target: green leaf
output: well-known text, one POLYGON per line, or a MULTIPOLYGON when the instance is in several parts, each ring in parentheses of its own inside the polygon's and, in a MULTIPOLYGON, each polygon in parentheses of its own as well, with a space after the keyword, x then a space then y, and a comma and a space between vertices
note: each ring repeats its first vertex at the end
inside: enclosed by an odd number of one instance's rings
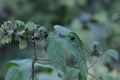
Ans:
POLYGON ((67 80, 74 80, 77 75, 78 77, 79 71, 79 70, 75 68, 69 67, 67 71, 67 80))
POLYGON ((12 42, 11 41, 11 37, 10 37, 4 36, 6 37, 1 38, 1 43, 4 44, 12 42))
POLYGON ((22 49, 26 48, 27 46, 27 41, 24 39, 20 39, 19 42, 19 48, 22 49))
POLYGON ((11 21, 6 21, 6 23, 5 21, 3 25, 0 26, 6 31, 9 30, 9 29, 11 25, 11 21))
POLYGON ((87 80, 87 75, 86 77, 87 73, 87 69, 86 58, 86 53, 88 53, 87 49, 86 48, 86 47, 82 41, 77 35, 77 34, 74 33, 68 29, 58 25, 53 27, 55 28, 55 30, 59 33, 57 34, 63 33, 61 34, 65 35, 65 37, 60 39, 61 38, 56 38, 59 42, 60 43, 64 46, 65 49, 67 49, 67 53, 68 52, 72 55, 77 59, 77 63, 72 67, 75 67, 80 71, 79 76, 79 80, 87 80))
POLYGON ((107 63, 111 63, 111 57, 118 61, 119 59, 118 55, 119 56, 118 52, 112 49, 111 49, 109 50, 108 50, 105 52, 104 53, 101 57, 101 60, 107 62, 107 63))
MULTIPOLYGON (((5 80, 24 80, 22 79, 23 73, 19 67, 16 67, 14 66, 14 67, 11 67, 7 73, 6 77, 5 77, 5 80)), ((27 78, 26 80, 28 80, 27 78)), ((25 75, 25 74, 24 75, 25 75)), ((25 80, 25 79, 24 79, 25 80)))
POLYGON ((64 72, 66 72, 66 57, 64 49, 62 45, 58 42, 57 41, 56 39, 57 37, 53 35, 53 36, 50 37, 48 43, 47 53, 49 58, 50 58, 51 62, 55 67, 56 68, 62 70, 64 72))
POLYGON ((104 73, 101 77, 101 80, 117 80, 115 78, 108 74, 104 73))
POLYGON ((23 21, 17 20, 16 19, 17 27, 24 27, 25 25, 25 23, 23 21))
POLYGON ((38 26, 31 21, 28 21, 25 26, 25 28, 26 28, 31 31, 32 31, 38 26))
POLYGON ((118 52, 112 49, 109 50, 104 53, 107 54, 117 60, 119 60, 119 56, 118 52))
MULTIPOLYGON (((73 56, 74 54, 75 58, 79 61, 76 63, 76 67, 79 69, 81 77, 81 80, 87 80, 86 75, 87 75, 87 71, 86 58, 86 52, 84 48, 83 44, 79 38, 76 34, 74 34, 76 38, 74 41, 70 40, 68 40, 68 49, 73 56)), ((72 33, 72 35, 73 35, 73 34, 72 33)))
POLYGON ((20 60, 12 61, 8 62, 7 66, 6 66, 8 69, 7 76, 6 74, 5 80, 29 80, 29 78, 31 74, 30 71, 31 73, 31 66, 32 60, 28 59, 24 60, 22 60, 18 61, 20 60), (16 66, 17 65, 19 66, 16 66))
POLYGON ((20 66, 16 63, 12 62, 8 62, 6 68, 5 68, 8 72, 8 69, 12 67, 13 66, 20 66))
POLYGON ((51 73, 54 69, 54 67, 50 65, 39 64, 35 64, 35 67, 40 69, 38 70, 41 72, 46 72, 51 73))
POLYGON ((0 29, 0 38, 1 38, 4 32, 4 31, 1 27, 0 29))
MULTIPOLYGON (((7 65, 6 66, 7 72, 7 76, 6 74, 5 80, 30 80, 31 73, 31 69, 32 61, 31 59, 26 59, 22 60, 15 60, 9 61, 7 65)), ((53 71, 53 67, 49 65, 46 65, 35 63, 35 71, 37 68, 37 72, 40 71, 41 73, 41 70, 47 72, 53 71)))
POLYGON ((68 29, 59 25, 55 25, 54 28, 57 32, 58 33, 60 33, 64 35, 68 35, 71 31, 68 29))
POLYGON ((83 43, 76 34, 72 32, 73 33, 69 33, 69 36, 73 35, 74 37, 75 35, 75 39, 73 40, 71 40, 71 37, 69 37, 61 38, 61 42, 65 45, 63 46, 67 49, 67 53, 68 52, 74 56, 77 60, 77 62, 75 66, 78 70, 79 68, 80 73, 79 77, 82 78, 79 80, 86 80, 87 78, 86 74, 87 76, 87 71, 86 56, 86 49, 83 43))
POLYGON ((18 36, 24 36, 25 30, 21 30, 23 31, 19 31, 15 34, 18 36))

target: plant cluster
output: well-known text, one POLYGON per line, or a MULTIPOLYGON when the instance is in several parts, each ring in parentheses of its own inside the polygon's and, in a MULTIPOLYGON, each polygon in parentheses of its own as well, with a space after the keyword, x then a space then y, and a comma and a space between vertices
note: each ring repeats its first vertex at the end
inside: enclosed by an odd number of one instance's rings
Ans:
POLYGON ((39 72, 44 71, 50 73, 55 69, 58 73, 58 77, 62 78, 65 80, 72 80, 76 79, 81 80, 87 80, 87 75, 93 76, 92 77, 96 80, 115 80, 112 76, 108 75, 104 76, 100 76, 100 78, 96 78, 95 76, 90 73, 89 74, 89 69, 95 65, 99 59, 101 59, 106 62, 110 63, 111 61, 111 57, 115 59, 116 60, 118 60, 118 53, 114 50, 109 50, 103 53, 99 51, 98 47, 97 49, 97 44, 94 45, 94 50, 91 52, 89 52, 87 48, 83 42, 78 36, 77 34, 66 28, 59 25, 55 25, 54 27, 55 31, 51 32, 49 32, 42 26, 36 24, 31 21, 29 21, 26 23, 25 23, 22 21, 17 20, 12 22, 10 21, 4 22, 4 23, 0 28, 0 43, 4 45, 13 41, 18 41, 19 43, 19 48, 22 49, 26 48, 28 43, 34 44, 33 45, 33 59, 17 60, 10 61, 6 66, 7 73, 6 76, 5 80, 28 80, 32 79, 33 80, 37 80, 36 73, 39 72), (41 42, 39 41, 43 40, 45 41, 44 45, 45 43, 44 49, 48 56, 48 58, 41 58, 37 57, 36 50, 36 42, 41 42), (96 62, 90 65, 92 66, 88 67, 87 65, 88 59, 90 55, 94 55, 99 57, 96 62), (48 65, 40 63, 40 61, 47 61, 50 63, 46 64, 48 65))

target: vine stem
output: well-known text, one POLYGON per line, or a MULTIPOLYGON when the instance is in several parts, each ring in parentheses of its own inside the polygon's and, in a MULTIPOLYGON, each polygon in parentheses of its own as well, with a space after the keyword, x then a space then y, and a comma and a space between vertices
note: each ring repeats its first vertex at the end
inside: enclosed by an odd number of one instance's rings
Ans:
MULTIPOLYGON (((89 75, 96 80, 101 80, 97 78, 92 74, 88 72, 87 74, 89 75)), ((74 68, 78 69, 78 68, 74 66, 74 68)))
POLYGON ((103 54, 102 53, 94 63, 92 63, 92 64, 89 68, 88 66, 88 70, 94 66, 100 59, 103 54))
POLYGON ((88 66, 88 70, 94 66, 99 60, 101 58, 99 58, 93 63, 92 64, 89 68, 88 66))
POLYGON ((37 43, 33 42, 33 55, 32 68, 32 80, 34 80, 35 76, 35 69, 34 68, 35 62, 37 59, 36 48, 36 44, 37 43))
POLYGON ((89 75, 96 80, 100 80, 96 78, 93 74, 89 73, 87 74, 89 75))

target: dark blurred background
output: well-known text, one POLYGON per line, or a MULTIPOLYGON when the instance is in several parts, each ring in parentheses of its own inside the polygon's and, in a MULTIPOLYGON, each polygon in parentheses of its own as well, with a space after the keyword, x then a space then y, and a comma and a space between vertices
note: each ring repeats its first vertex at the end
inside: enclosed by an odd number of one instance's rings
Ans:
MULTIPOLYGON (((59 25, 65 26, 71 29, 79 35, 79 36, 85 43, 89 48, 90 50, 94 41, 96 41, 100 44, 101 50, 105 51, 106 50, 112 48, 120 52, 120 0, 0 0, 0 25, 4 23, 4 21, 8 21, 8 20, 12 21, 17 20, 21 20, 27 22, 28 20, 32 20, 33 21, 37 24, 41 24, 39 25, 44 26, 48 29, 46 30, 52 30, 54 25, 58 24, 59 25)), ((6 62, 10 60, 17 59, 31 58, 32 54, 31 47, 28 46, 28 48, 20 51, 14 42, 13 43, 3 46, 4 45, 0 44, 0 80, 3 80, 5 75, 5 70, 4 70, 6 62)), ((113 72, 111 72, 114 76, 119 75, 120 75, 117 70, 115 68, 113 72)), ((111 66, 116 68, 116 66, 113 66, 111 63, 111 66)))

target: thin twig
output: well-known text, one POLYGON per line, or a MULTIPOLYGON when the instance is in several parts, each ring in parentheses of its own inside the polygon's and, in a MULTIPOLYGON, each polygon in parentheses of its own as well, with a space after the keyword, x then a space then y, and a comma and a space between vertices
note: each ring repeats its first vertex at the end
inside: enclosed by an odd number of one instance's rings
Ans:
MULTIPOLYGON (((95 76, 88 72, 88 76, 89 75, 96 80, 100 80, 95 77, 95 76)), ((73 66, 74 68, 79 69, 77 67, 73 66)))
POLYGON ((33 46, 33 55, 32 68, 32 80, 34 80, 35 74, 35 72, 34 65, 37 58, 36 51, 36 45, 34 41, 33 46))
POLYGON ((88 72, 88 76, 89 75, 96 80, 100 80, 95 77, 95 76, 88 72))
POLYGON ((102 54, 101 54, 95 62, 89 67, 88 66, 88 70, 94 66, 99 60, 101 58, 102 54))
POLYGON ((88 66, 88 70, 94 66, 99 60, 99 56, 98 59, 93 63, 92 64, 89 68, 88 66))

